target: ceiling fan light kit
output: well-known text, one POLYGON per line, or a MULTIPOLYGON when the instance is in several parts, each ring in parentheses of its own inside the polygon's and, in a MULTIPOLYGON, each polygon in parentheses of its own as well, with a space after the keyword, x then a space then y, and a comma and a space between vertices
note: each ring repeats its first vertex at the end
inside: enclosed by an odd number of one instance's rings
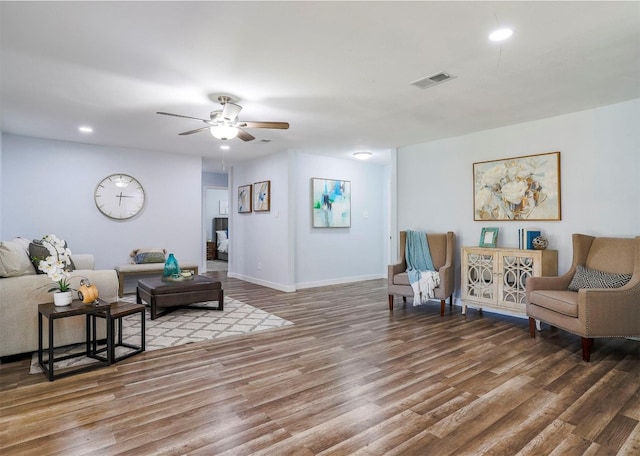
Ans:
POLYGON ((235 138, 238 134, 238 128, 225 124, 210 127, 210 131, 213 136, 218 139, 222 140, 226 140, 235 138))
POLYGON ((156 112, 158 114, 197 120, 205 123, 207 126, 184 132, 178 134, 181 135, 190 135, 202 131, 209 130, 212 136, 221 140, 229 140, 237 137, 245 142, 255 140, 254 136, 243 129, 246 128, 288 129, 290 125, 286 122, 267 122, 245 121, 239 121, 237 117, 243 107, 231 102, 231 98, 227 96, 221 96, 217 99, 222 105, 222 109, 210 112, 210 119, 204 119, 165 112, 156 112))

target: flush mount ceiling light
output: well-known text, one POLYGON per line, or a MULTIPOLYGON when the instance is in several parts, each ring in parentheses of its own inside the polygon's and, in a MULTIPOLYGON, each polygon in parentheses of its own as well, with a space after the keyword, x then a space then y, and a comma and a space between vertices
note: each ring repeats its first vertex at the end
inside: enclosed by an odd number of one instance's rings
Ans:
POLYGON ((360 151, 353 153, 353 156, 358 159, 362 160, 366 160, 369 159, 372 155, 372 153, 368 151, 360 151))
POLYGON ((229 150, 230 148, 230 146, 228 145, 221 145, 220 148, 222 150, 229 150))
POLYGON ((210 131, 213 136, 218 139, 225 140, 235 138, 238 134, 238 128, 229 125, 225 122, 215 126, 210 127, 210 131))
POLYGON ((78 130, 83 133, 92 133, 93 131, 93 129, 91 127, 87 126, 81 126, 77 128, 79 129, 78 130))
POLYGON ((508 28, 502 28, 504 29, 500 29, 493 32, 489 35, 489 39, 492 41, 502 41, 507 39, 511 37, 513 33, 513 30, 508 28))

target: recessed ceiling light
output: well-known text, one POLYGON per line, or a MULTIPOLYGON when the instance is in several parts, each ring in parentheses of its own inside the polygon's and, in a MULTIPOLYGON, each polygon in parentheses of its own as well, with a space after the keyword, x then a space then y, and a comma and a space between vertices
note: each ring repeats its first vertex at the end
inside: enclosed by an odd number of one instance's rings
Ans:
POLYGON ((94 129, 88 126, 81 126, 77 129, 81 132, 84 133, 92 133, 94 129))
POLYGON ((368 151, 359 151, 354 153, 353 152, 353 156, 358 159, 363 160, 369 159, 372 155, 372 153, 368 151))
POLYGON ((221 145, 220 148, 222 150, 229 150, 230 148, 230 146, 228 145, 221 145))
POLYGON ((504 29, 500 29, 493 32, 489 35, 489 39, 492 41, 502 41, 507 39, 512 36, 513 32, 513 30, 508 28, 502 28, 504 29))

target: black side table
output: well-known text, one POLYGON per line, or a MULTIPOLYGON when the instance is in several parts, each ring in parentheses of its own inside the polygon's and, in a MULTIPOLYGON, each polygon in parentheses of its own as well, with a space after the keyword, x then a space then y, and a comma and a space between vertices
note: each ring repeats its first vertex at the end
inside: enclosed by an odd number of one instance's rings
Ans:
POLYGON ((116 302, 111 303, 110 312, 97 313, 91 316, 93 330, 92 347, 91 353, 95 357, 104 361, 108 359, 113 363, 120 361, 134 355, 145 351, 145 314, 146 308, 144 305, 125 302, 116 302), (140 345, 136 345, 123 342, 123 323, 122 318, 137 313, 140 315, 141 322, 140 345), (96 318, 105 318, 108 326, 111 332, 112 341, 109 352, 109 343, 106 348, 98 349, 96 325, 96 318), (133 350, 119 356, 114 355, 116 347, 125 347, 133 350), (117 331, 118 339, 114 341, 116 332, 115 324, 116 320, 118 324, 117 331), (106 350, 105 356, 98 355, 106 350))
MULTIPOLYGON (((38 304, 38 331, 39 335, 38 346, 38 361, 43 371, 50 381, 69 375, 87 371, 100 367, 111 364, 110 359, 103 360, 95 356, 91 350, 91 338, 90 316, 100 314, 110 315, 110 303, 99 299, 97 303, 86 304, 79 300, 74 300, 69 306, 56 306, 52 303, 38 304), (54 320, 79 315, 86 315, 86 351, 54 358, 54 320), (56 375, 54 371, 54 362, 82 356, 91 357, 99 362, 64 371, 56 375), (43 316, 48 319, 48 357, 46 361, 43 360, 43 316)), ((106 324, 107 334, 107 348, 111 353, 113 337, 110 326, 106 324)))

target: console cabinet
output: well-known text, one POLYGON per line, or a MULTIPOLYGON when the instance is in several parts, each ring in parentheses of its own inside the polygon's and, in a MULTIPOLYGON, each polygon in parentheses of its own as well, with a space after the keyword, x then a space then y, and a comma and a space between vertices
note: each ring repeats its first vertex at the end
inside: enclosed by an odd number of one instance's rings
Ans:
POLYGON ((461 258, 462 267, 461 282, 461 300, 463 304, 462 313, 466 313, 467 307, 492 309, 510 314, 522 316, 526 316, 525 301, 525 290, 526 278, 534 276, 557 276, 557 250, 534 250, 468 247, 463 247, 461 258))

